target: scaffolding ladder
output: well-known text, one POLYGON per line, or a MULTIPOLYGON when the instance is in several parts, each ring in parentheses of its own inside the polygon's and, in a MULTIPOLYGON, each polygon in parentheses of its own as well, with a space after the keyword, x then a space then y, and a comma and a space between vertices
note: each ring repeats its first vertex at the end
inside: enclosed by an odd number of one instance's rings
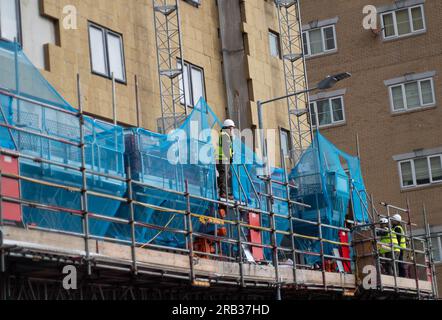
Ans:
MULTIPOLYGON (((299 0, 275 0, 278 13, 278 18, 280 31, 281 51, 283 59, 286 90, 287 95, 293 94, 297 92, 305 92, 308 88, 308 83, 305 56, 303 50, 303 41, 301 15, 299 0)), ((290 131, 291 137, 290 142, 291 146, 290 157, 293 165, 296 165, 304 151, 310 146, 313 140, 312 127, 310 121, 309 97, 307 93, 304 93, 287 98, 290 131)))
POLYGON ((177 128, 183 123, 187 116, 187 109, 184 95, 183 60, 182 40, 179 4, 178 0, 153 0, 154 27, 157 53, 157 58, 162 116, 158 120, 158 128, 161 133, 166 133, 173 129, 177 128))

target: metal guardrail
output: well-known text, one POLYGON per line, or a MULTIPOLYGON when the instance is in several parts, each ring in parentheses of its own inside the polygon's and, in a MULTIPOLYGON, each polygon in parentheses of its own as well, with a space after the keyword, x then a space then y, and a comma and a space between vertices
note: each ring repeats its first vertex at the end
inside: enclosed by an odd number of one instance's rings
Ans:
MULTIPOLYGON (((101 239, 131 246, 131 267, 134 274, 138 273, 136 248, 146 248, 173 251, 188 255, 190 269, 189 280, 193 285, 196 280, 194 266, 194 257, 204 257, 215 260, 237 262, 240 269, 240 286, 246 286, 243 270, 246 263, 244 246, 260 248, 273 252, 271 262, 274 267, 274 284, 279 298, 282 284, 280 277, 280 256, 290 254, 291 258, 295 286, 297 286, 296 271, 305 267, 297 261, 300 255, 320 257, 321 263, 320 270, 323 276, 322 287, 325 291, 329 288, 326 279, 326 259, 350 263, 355 261, 347 258, 327 255, 324 249, 324 244, 332 244, 339 247, 351 247, 352 243, 344 243, 324 238, 323 231, 329 229, 336 231, 351 232, 351 228, 339 227, 324 223, 321 218, 321 213, 318 208, 316 221, 298 218, 293 215, 296 209, 310 206, 290 199, 290 190, 299 187, 290 183, 285 170, 284 181, 276 181, 269 177, 260 177, 267 187, 265 194, 254 191, 270 210, 263 210, 261 204, 258 209, 239 202, 221 201, 191 194, 189 190, 189 184, 186 180, 184 192, 162 188, 139 181, 133 180, 130 165, 126 165, 126 177, 96 171, 87 167, 86 162, 84 121, 81 100, 81 94, 78 77, 79 97, 79 112, 75 113, 40 103, 40 106, 75 115, 80 121, 80 144, 66 140, 39 134, 25 128, 19 128, 6 124, 0 124, 0 126, 9 130, 16 130, 65 143, 81 149, 81 162, 78 166, 49 160, 25 154, 22 152, 0 149, 0 154, 29 160, 79 172, 82 178, 81 186, 75 187, 40 180, 20 175, 13 175, 0 172, 0 186, 2 178, 8 178, 70 191, 79 194, 82 200, 80 210, 38 203, 22 199, 2 196, 0 191, 0 203, 4 201, 20 204, 24 206, 46 210, 54 214, 66 212, 82 218, 84 228, 82 232, 75 235, 84 239, 85 260, 87 264, 88 273, 92 274, 91 254, 89 246, 89 239, 101 239), (167 208, 137 201, 134 196, 133 186, 155 189, 177 196, 187 207, 182 210, 167 208), (186 238, 185 248, 177 248, 148 243, 139 243, 136 239, 136 228, 143 228, 182 235, 186 238), (90 218, 130 226, 130 241, 117 239, 105 239, 90 234, 90 218), (168 212, 183 220, 184 228, 180 229, 157 225, 136 220, 135 211, 137 207, 149 208, 158 212, 168 212), (117 218, 89 211, 88 195, 100 198, 112 200, 128 205, 130 214, 128 219, 117 218), (87 182, 87 176, 95 176, 126 183, 128 192, 125 198, 89 190, 87 182), (214 206, 222 206, 229 211, 229 218, 225 219, 219 216, 203 215, 191 212, 191 200, 198 200, 214 206), (227 226, 230 234, 226 237, 199 232, 193 229, 193 219, 200 219, 215 225, 215 231, 220 225, 227 226), (230 248, 228 256, 217 249, 216 253, 196 251, 194 244, 196 238, 208 240, 216 244, 217 248, 226 245, 230 248), (270 227, 250 225, 241 218, 244 213, 256 213, 266 217, 270 222, 270 227), (256 231, 270 235, 270 243, 255 243, 242 238, 242 233, 256 231), (296 239, 302 239, 318 242, 320 246, 320 252, 310 252, 296 247, 296 239), (296 222, 318 227, 318 236, 296 233, 293 226, 296 222), (275 200, 285 203, 288 209, 287 215, 282 215, 274 212, 273 207, 275 200), (274 195, 273 188, 276 184, 286 190, 287 198, 274 195), (285 231, 277 228, 276 218, 286 220, 289 226, 285 231), (278 245, 277 236, 285 236, 289 245, 278 245)), ((17 95, 13 95, 0 90, 0 94, 7 94, 16 99, 26 99, 17 95)), ((0 207, 0 227, 4 222, 1 206, 0 207)), ((416 270, 424 265, 417 263, 415 257, 414 264, 416 270)), ((372 206, 373 212, 369 213, 369 207, 365 208, 368 215, 374 216, 374 206, 372 206)), ((412 247, 412 252, 415 256, 422 253, 412 247)), ((419 282, 416 278, 417 293, 420 298, 419 282)), ((378 264, 384 259, 376 253, 378 264)), ((374 225, 364 225, 357 228, 372 227, 374 225)), ((428 254, 428 247, 424 247, 426 254, 428 254)), ((0 259, 4 259, 3 250, 0 259)), ((395 271, 395 279, 397 279, 396 266, 395 271)), ((411 234, 406 238, 413 239, 411 234)), ((396 265, 394 256, 392 262, 396 265)), ((241 192, 246 193, 242 187, 241 192)), ((250 174, 246 173, 250 180, 250 174)), ((375 235, 374 240, 378 243, 375 235)), ((56 230, 45 230, 51 232, 56 230)))

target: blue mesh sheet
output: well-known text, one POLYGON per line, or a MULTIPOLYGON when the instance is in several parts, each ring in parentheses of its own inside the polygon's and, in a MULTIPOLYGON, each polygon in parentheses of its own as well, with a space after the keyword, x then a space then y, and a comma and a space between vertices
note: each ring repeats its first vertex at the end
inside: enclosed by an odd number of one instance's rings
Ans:
MULTIPOLYGON (((0 145, 4 148, 18 151, 25 155, 75 167, 81 167, 80 130, 80 122, 76 114, 71 114, 45 107, 45 104, 74 113, 76 109, 69 105, 44 78, 23 53, 18 44, 1 41, 0 46, 0 116, 0 123, 15 128, 0 126, 0 145), (53 137, 64 141, 53 140, 47 137, 53 137), (23 128, 26 132, 18 130, 23 128)), ((85 116, 85 139, 86 167, 91 170, 125 178, 123 129, 85 116)), ((54 207, 77 210, 81 209, 81 193, 23 180, 21 184, 21 195, 23 199, 54 207)), ((22 176, 50 183, 65 185, 76 188, 82 187, 82 177, 80 172, 55 165, 20 158, 20 172, 22 176)), ((38 209, 23 206, 23 223, 44 228, 80 233, 83 229, 81 219, 69 213, 38 209)), ((126 188, 125 183, 112 179, 91 175, 87 175, 87 186, 89 190, 102 192, 109 195, 122 196, 126 188)), ((89 196, 89 212, 110 216, 114 216, 120 204, 118 201, 89 196)), ((90 228, 92 234, 104 237, 109 226, 108 222, 91 219, 90 228)))
MULTIPOLYGON (((136 228, 136 241, 145 244, 155 244, 183 248, 185 244, 185 238, 183 234, 159 231, 158 227, 167 227, 172 229, 185 230, 186 223, 184 215, 173 210, 185 211, 187 207, 186 198, 172 191, 184 192, 187 180, 190 194, 209 199, 217 199, 216 182, 216 169, 213 163, 214 155, 214 148, 211 131, 217 124, 217 120, 203 99, 195 107, 184 123, 176 130, 166 135, 159 134, 142 129, 133 129, 125 132, 127 160, 131 168, 132 178, 144 184, 140 185, 134 184, 133 192, 136 201, 163 208, 160 210, 137 206, 135 212, 135 217, 137 221, 147 224, 145 228, 136 228), (170 191, 159 190, 158 188, 166 189, 170 191)), ((190 204, 191 213, 198 215, 215 216, 215 206, 203 200, 191 199, 190 204)), ((126 226, 116 226, 108 235, 126 240, 130 240, 130 228, 126 226)), ((118 217, 128 219, 131 213, 128 206, 123 205, 118 212, 118 217)), ((202 226, 198 217, 192 217, 192 224, 195 231, 208 226, 202 226)))
MULTIPOLYGON (((202 98, 181 127, 166 136, 139 128, 127 130, 89 118, 85 118, 86 167, 90 169, 122 177, 126 177, 125 166, 130 166, 132 180, 140 182, 133 185, 133 195, 136 201, 134 213, 136 222, 135 237, 138 243, 184 248, 186 244, 185 231, 188 223, 182 214, 187 208, 186 197, 175 192, 184 192, 187 180, 190 194, 209 199, 218 199, 214 158, 217 141, 212 138, 219 133, 221 122, 202 98), (160 231, 165 225, 172 231, 160 231), (174 164, 168 159, 178 159, 174 164)), ((81 155, 79 147, 49 139, 43 135, 60 138, 76 144, 80 142, 80 125, 77 116, 41 107, 40 103, 46 103, 68 111, 76 112, 49 84, 33 66, 16 44, 0 42, 0 98, 1 107, 0 123, 27 129, 31 134, 0 126, 0 143, 3 148, 18 150, 25 154, 80 167, 81 155), (29 98, 33 101, 18 101, 13 95, 29 98)), ((341 151, 318 133, 313 143, 305 152, 300 161, 287 177, 299 188, 290 190, 290 199, 310 205, 311 208, 296 207, 292 213, 295 217, 315 223, 320 216, 322 223, 342 228, 349 209, 350 197, 356 222, 368 222, 367 201, 359 160, 341 151)), ((265 174, 261 159, 239 139, 234 139, 235 156, 232 175, 234 198, 250 207, 268 210, 265 185, 261 177, 265 174)), ((23 199, 49 205, 77 210, 81 208, 80 193, 26 181, 20 185, 23 199)), ((22 159, 20 169, 23 176, 48 182, 80 188, 82 184, 80 172, 22 159)), ((82 220, 68 212, 58 212, 24 207, 24 222, 42 227, 73 232, 83 232, 82 220)), ((89 195, 89 212, 130 220, 129 205, 115 200, 104 199, 89 195)), ((293 230, 301 236, 296 238, 297 248, 317 254, 321 251, 319 241, 312 239, 320 234, 316 225, 294 221, 293 230)), ((92 214, 90 225, 91 234, 125 240, 131 240, 130 225, 97 221, 92 214)), ((119 196, 128 196, 126 183, 94 175, 87 175, 88 190, 119 196)), ((290 231, 289 207, 286 201, 274 199, 271 210, 282 217, 275 217, 276 230, 290 231)), ((190 211, 197 215, 214 216, 218 206, 193 198, 190 202, 190 211)), ((193 230, 213 235, 214 224, 204 224, 197 216, 192 218, 193 230)), ((273 182, 272 191, 276 197, 287 198, 287 188, 273 182)), ((286 175, 283 169, 272 168, 272 179, 285 183, 286 175)), ((323 227, 323 239, 338 241, 337 231, 323 227)), ((290 248, 290 237, 277 235, 277 245, 290 248)), ((325 242, 324 253, 332 256, 337 244, 325 242)), ((319 257, 306 254, 305 264, 319 263, 319 257)), ((268 215, 261 215, 261 226, 272 227, 268 215)), ((271 245, 270 232, 262 232, 263 244, 271 245)), ((229 237, 237 238, 236 227, 229 231, 229 237)), ((265 249, 265 257, 271 260, 271 250, 265 249)), ((237 247, 231 246, 224 250, 237 251, 237 247)), ((230 213, 229 220, 237 219, 230 213)))
MULTIPOLYGON (((307 204, 312 207, 301 209, 295 211, 295 217, 306 220, 316 222, 320 216, 321 223, 337 227, 345 227, 345 220, 349 213, 350 198, 352 198, 354 220, 362 223, 370 221, 366 212, 367 202, 364 183, 362 177, 359 159, 348 155, 337 148, 318 132, 315 135, 314 142, 305 152, 300 161, 290 174, 290 180, 300 187, 291 191, 291 199, 307 204), (356 186, 351 196, 351 185, 356 186)), ((334 255, 333 250, 341 246, 332 242, 339 242, 338 231, 332 228, 322 227, 322 235, 325 240, 324 245, 324 253, 328 255, 334 255)), ((295 221, 294 226, 295 233, 311 237, 319 237, 319 228, 315 225, 295 221)), ((306 237, 297 237, 296 242, 297 247, 302 250, 314 253, 320 252, 320 242, 306 237)), ((320 257, 308 254, 305 258, 307 264, 312 265, 320 262, 320 257)))

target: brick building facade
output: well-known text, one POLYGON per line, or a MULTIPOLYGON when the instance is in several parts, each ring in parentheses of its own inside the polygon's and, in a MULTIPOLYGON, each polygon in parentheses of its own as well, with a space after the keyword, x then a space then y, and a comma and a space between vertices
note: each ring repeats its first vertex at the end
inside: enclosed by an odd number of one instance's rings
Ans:
MULTIPOLYGON (((422 225, 423 202, 426 207, 432 229, 435 261, 441 261, 442 200, 442 131, 441 127, 442 111, 439 104, 442 99, 440 76, 442 69, 442 43, 441 28, 442 2, 435 0, 414 0, 400 1, 384 0, 362 1, 315 0, 302 2, 303 28, 305 32, 306 48, 308 55, 307 66, 311 86, 328 74, 345 71, 352 73, 352 79, 341 84, 331 92, 321 93, 311 97, 320 131, 346 152, 357 153, 357 137, 359 137, 360 153, 366 185, 377 202, 385 201, 405 208, 409 198, 412 216, 418 227, 422 225), (377 27, 371 30, 363 27, 363 19, 367 17, 369 11, 363 11, 368 4, 377 10, 377 27), (328 10, 317 10, 326 6, 328 10)), ((438 266, 439 279, 441 270, 438 266)))

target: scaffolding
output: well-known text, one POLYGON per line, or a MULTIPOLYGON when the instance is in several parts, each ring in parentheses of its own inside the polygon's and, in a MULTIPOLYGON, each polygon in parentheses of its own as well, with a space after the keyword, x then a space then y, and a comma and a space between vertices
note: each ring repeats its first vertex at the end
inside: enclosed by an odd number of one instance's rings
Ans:
POLYGON ((183 75, 184 63, 182 45, 182 40, 180 16, 179 0, 152 0, 153 4, 154 26, 156 44, 161 106, 162 116, 158 121, 158 127, 160 132, 166 133, 173 129, 178 128, 187 116, 187 108, 184 95, 184 86, 185 84, 183 75))
POLYGON ((415 235, 415 225, 412 221, 410 207, 407 199, 407 208, 401 208, 384 202, 380 203, 383 210, 377 210, 371 198, 371 207, 372 215, 378 218, 373 223, 356 225, 353 229, 353 238, 352 245, 355 251, 355 260, 358 267, 358 278, 362 280, 366 275, 367 267, 374 267, 376 271, 375 284, 371 283, 372 287, 382 292, 398 292, 407 290, 404 281, 414 282, 415 293, 418 299, 422 299, 422 289, 421 284, 424 280, 431 284, 431 297, 438 299, 438 290, 432 248, 430 228, 427 219, 427 213, 424 205, 422 212, 425 235, 415 235), (393 242, 393 237, 404 237, 405 248, 393 242), (381 236, 389 229, 389 243, 381 240, 381 236), (401 221, 395 220, 394 213, 406 217, 401 221), (398 233, 394 227, 402 226, 404 233, 398 233), (380 224, 381 219, 388 221, 387 226, 380 224))
MULTIPOLYGON (((72 264, 82 269, 85 283, 92 284, 87 295, 94 295, 117 277, 122 284, 150 282, 150 286, 160 286, 167 279, 169 287, 185 283, 191 288, 206 288, 215 291, 235 288, 249 292, 272 292, 277 299, 298 294, 325 294, 356 295, 359 288, 354 276, 360 262, 348 253, 356 248, 348 236, 363 227, 342 223, 346 206, 339 206, 335 213, 338 222, 329 219, 322 209, 328 205, 318 195, 344 183, 344 189, 355 191, 349 193, 353 211, 360 207, 363 222, 367 216, 374 222, 377 215, 369 210, 358 182, 337 171, 332 175, 322 175, 323 169, 310 176, 301 175, 300 183, 295 183, 286 167, 266 176, 260 174, 258 161, 249 167, 241 162, 232 164, 231 168, 237 184, 235 200, 218 200, 217 194, 198 192, 215 185, 214 178, 203 169, 207 181, 195 179, 187 165, 175 165, 176 171, 163 167, 159 184, 147 178, 141 160, 128 153, 134 131, 125 131, 125 150, 115 148, 118 137, 114 129, 98 133, 90 128, 90 119, 83 114, 79 76, 77 80, 79 109, 61 107, 59 102, 40 99, 41 88, 33 94, 23 85, 38 83, 38 71, 30 68, 26 71, 36 73, 13 72, 27 61, 15 45, 14 51, 6 44, 3 54, 11 56, 11 61, 2 60, 1 68, 13 67, 5 81, 9 81, 13 74, 27 75, 20 91, 0 86, 1 117, 0 126, 1 141, 0 158, 4 162, 0 168, 0 274, 2 298, 14 298, 38 278, 51 282, 62 264, 72 264), (77 228, 57 222, 54 226, 34 220, 25 221, 20 213, 12 218, 8 205, 18 205, 21 212, 37 210, 44 217, 68 217, 69 221, 80 221, 77 228), (44 130, 37 131, 32 123, 42 125, 49 113, 53 115, 48 119, 62 124, 66 121, 77 124, 78 138, 60 136, 44 130), (43 185, 47 193, 58 195, 70 194, 69 202, 62 196, 51 203, 24 196, 25 192, 35 190, 43 185), (108 148, 100 153, 106 166, 95 165, 94 152, 98 147, 93 142, 102 138, 108 148), (51 181, 52 172, 64 172, 81 177, 74 184, 64 180, 51 181), (20 115, 34 114, 36 110, 41 110, 41 118, 33 116, 34 122, 16 121, 20 115), (145 237, 146 229, 158 240, 158 234, 166 235, 173 242, 163 243, 145 237), (19 264, 26 266, 30 282, 21 282, 19 264), (195 243, 203 238, 214 250, 203 250, 195 243), (107 187, 115 184, 124 187, 124 192, 112 193, 107 187), (101 202, 119 204, 99 210, 93 206, 101 202), (112 159, 119 151, 125 155, 124 164, 112 159), (120 233, 103 232, 98 226, 104 226, 109 230, 124 230, 120 233), (167 219, 146 219, 146 209, 157 217, 167 219), (250 215, 259 216, 259 224, 250 223, 250 215), (261 251, 260 257, 248 258, 254 250, 261 251), (11 184, 16 184, 18 193, 10 194, 11 184), (28 166, 39 167, 38 171, 25 171, 28 166), (326 180, 330 188, 317 187, 326 180), (344 233, 348 238, 336 238, 336 233, 344 233), (11 170, 10 163, 17 163, 17 171, 11 170), (102 275, 112 271, 111 281, 102 275), (71 199, 79 199, 78 205, 73 206, 71 199), (117 216, 115 207, 125 213, 117 216), (36 145, 43 147, 36 152, 32 147, 36 145), (225 228, 227 233, 218 233, 219 228, 225 228), (187 175, 175 172, 189 170, 187 175), (51 267, 53 272, 43 276, 51 267), (252 238, 252 232, 261 237, 252 238), (221 208, 225 209, 226 215, 221 214, 221 208), (308 263, 313 256, 315 263, 308 263)), ((423 299, 434 297, 435 287, 431 282, 419 279, 411 285, 407 283, 405 292, 399 289, 399 276, 396 282, 389 283, 382 279, 382 289, 389 288, 400 294, 423 299)), ((413 261, 414 267, 433 268, 428 245, 423 251, 413 245, 410 252, 425 256, 424 263, 413 261)), ((145 164, 157 175, 156 164, 168 160, 159 152, 151 152, 145 164)), ((200 119, 212 114, 202 99, 189 117, 200 119)), ((154 138, 162 138, 156 133, 145 133, 153 139, 145 139, 155 150, 159 147, 154 138)), ((318 148, 310 147, 311 164, 317 165, 318 148)), ((212 142, 197 140, 201 147, 212 142)), ((57 97, 52 90, 46 98, 57 97)), ((44 81, 42 87, 53 89, 44 81)), ((418 239, 410 232, 410 239, 418 239)), ((378 255, 376 245, 373 252, 378 255)))
MULTIPOLYGON (((316 220, 297 218, 294 213, 308 205, 293 200, 290 196, 282 196, 275 191, 282 188, 288 191, 299 188, 290 182, 286 172, 282 181, 272 177, 263 179, 268 186, 269 194, 260 194, 265 201, 270 201, 272 210, 258 209, 241 202, 220 201, 191 194, 187 179, 183 191, 162 188, 142 182, 132 177, 130 162, 126 167, 126 177, 122 177, 93 170, 85 166, 84 134, 76 147, 83 151, 81 165, 73 166, 44 159, 10 150, 0 149, 1 155, 21 159, 26 159, 39 163, 79 171, 83 178, 83 184, 80 188, 37 180, 25 176, 0 172, 0 186, 3 179, 12 179, 47 185, 57 189, 67 189, 73 193, 78 193, 83 200, 81 210, 73 210, 69 208, 32 202, 18 197, 8 197, 1 193, 0 203, 13 203, 49 211, 54 215, 64 212, 80 217, 83 222, 83 231, 74 233, 44 228, 33 225, 25 226, 27 230, 31 230, 62 235, 66 237, 80 238, 84 240, 84 254, 78 259, 69 258, 69 253, 55 259, 85 266, 87 274, 92 274, 101 268, 130 273, 133 277, 158 276, 176 281, 187 281, 194 287, 221 285, 254 290, 275 289, 277 299, 290 293, 316 290, 329 293, 340 292, 347 295, 357 289, 356 284, 354 288, 345 286, 343 282, 332 283, 330 276, 335 274, 340 278, 345 277, 346 271, 330 266, 329 262, 334 261, 338 263, 351 265, 362 257, 357 255, 355 260, 325 253, 324 244, 332 244, 342 248, 352 248, 356 243, 334 241, 323 237, 324 230, 331 229, 346 233, 355 232, 374 225, 360 225, 353 228, 330 225, 323 222, 319 210, 316 220), (147 269, 139 258, 140 250, 155 250, 172 252, 188 257, 188 268, 177 273, 147 269), (91 240, 131 247, 130 263, 127 267, 127 261, 113 261, 111 265, 98 261, 91 252, 90 242, 91 240), (153 190, 159 190, 177 198, 176 200, 185 204, 185 210, 175 210, 137 201, 133 193, 133 188, 139 186, 153 190), (136 232, 140 227, 180 235, 186 238, 185 247, 180 248, 136 241, 136 232), (129 219, 117 218, 88 211, 87 199, 91 196, 116 201, 129 207, 129 219), (183 221, 184 228, 178 229, 167 226, 160 226, 136 219, 136 207, 148 208, 161 212, 171 212, 183 221), (112 196, 104 193, 89 190, 85 177, 91 175, 127 183, 128 193, 123 197, 112 196), (108 238, 91 234, 89 229, 91 219, 129 226, 130 230, 130 239, 108 238), (218 278, 202 274, 195 269, 200 259, 206 259, 216 264, 225 262, 238 266, 239 273, 218 278), (258 262, 247 261, 244 250, 248 248, 259 248, 273 253, 270 258, 260 262, 269 267, 265 276, 252 276, 246 272, 258 262), (228 211, 227 218, 220 217, 218 210, 214 215, 193 213, 191 203, 195 200, 225 207, 228 211), (226 236, 204 233, 194 228, 195 221, 200 221, 217 226, 226 226, 229 232, 226 236), (296 239, 303 239, 320 242, 322 248, 318 253, 303 250, 296 246, 296 239), (271 221, 270 227, 251 225, 244 217, 247 213, 253 213, 271 221), (199 251, 195 249, 194 243, 196 238, 208 240, 216 246, 216 252, 199 251), (241 235, 254 231, 271 236, 271 242, 254 242, 241 235), (300 224, 309 225, 318 229, 318 236, 314 237, 310 235, 295 231, 294 226, 300 224), (318 256, 322 262, 320 266, 314 266, 303 263, 303 256, 318 256), (288 215, 275 212, 274 207, 278 201, 285 202, 290 209, 288 215), (302 271, 313 271, 321 276, 314 281, 310 279, 306 282, 302 271), (289 222, 289 230, 280 227, 276 220, 289 222), (278 241, 279 237, 286 237, 284 243, 278 241)), ((49 248, 39 250, 7 245, 5 239, 1 240, 1 273, 12 272, 5 261, 9 258, 25 257, 33 259, 37 256, 46 256, 49 248)), ((427 288, 421 288, 421 283, 416 275, 416 285, 405 290, 412 296, 417 294, 417 298, 431 298, 434 294, 434 285, 430 293, 427 288)), ((420 254, 426 257, 425 263, 412 262, 415 268, 432 268, 431 260, 428 259, 429 247, 425 245, 425 250, 419 250, 413 247, 409 250, 414 256, 420 254)), ((380 280, 380 291, 388 289, 404 294, 397 282, 386 285, 380 280)), ((8 225, 0 208, 0 226, 8 225)), ((409 238, 411 242, 423 239, 415 237, 409 230, 409 238)), ((3 123, 0 125, 9 130, 18 129, 3 123)), ((83 116, 81 108, 75 115, 81 120, 83 116)), ((36 101, 32 102, 45 108, 53 108, 36 101)), ((96 292, 90 291, 85 296, 96 294, 101 291, 95 287, 96 292)), ((21 133, 36 133, 20 127, 21 133)), ((372 254, 379 256, 376 245, 372 254)), ((14 278, 7 283, 21 283, 14 278)), ((84 121, 80 121, 81 132, 83 132, 84 121)), ((233 171, 236 175, 239 169, 233 165, 233 171)), ((13 95, 4 91, 0 91, 1 95, 13 95)), ((53 137, 49 138, 65 143, 69 143, 53 137)), ((16 94, 13 99, 24 99, 16 94)), ((57 109, 60 113, 70 111, 57 109)), ((377 215, 376 211, 372 211, 371 216, 377 215)), ((389 205, 387 209, 398 208, 389 205)), ((11 293, 21 291, 16 288, 11 293)), ((24 287, 31 283, 22 283, 24 287)), ((93 290, 94 286, 85 290, 93 290)), ((54 254, 49 255, 54 259, 54 254)))
MULTIPOLYGON (((308 89, 308 82, 306 64, 304 52, 304 41, 302 33, 302 26, 299 0, 275 0, 278 13, 278 17, 280 32, 281 49, 283 58, 286 93, 288 95, 308 89)), ((310 116, 309 96, 307 92, 299 95, 293 95, 287 99, 291 138, 291 159, 294 165, 296 165, 304 151, 311 145, 313 138, 312 127, 310 122, 311 114, 310 116)))

